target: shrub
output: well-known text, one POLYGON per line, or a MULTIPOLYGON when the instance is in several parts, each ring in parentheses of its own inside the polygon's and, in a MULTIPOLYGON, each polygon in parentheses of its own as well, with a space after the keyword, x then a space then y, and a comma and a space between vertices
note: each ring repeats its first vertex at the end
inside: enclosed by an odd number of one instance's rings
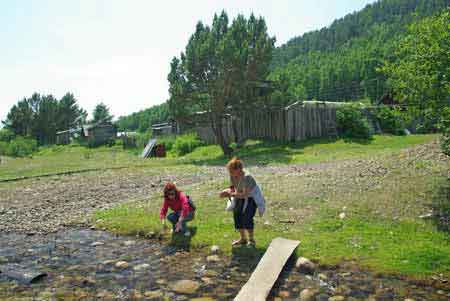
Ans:
POLYGON ((391 108, 384 106, 382 106, 376 109, 376 117, 380 124, 381 128, 384 132, 390 133, 396 135, 404 135, 405 133, 404 129, 406 128, 407 118, 406 114, 401 112, 398 108, 391 108))
POLYGON ((2 155, 6 155, 9 145, 9 143, 8 142, 0 141, 0 156, 2 155))
POLYGON ((12 140, 5 146, 6 145, 1 145, 0 148, 3 148, 2 152, 4 152, 4 155, 14 157, 22 157, 30 155, 35 151, 37 150, 37 142, 35 139, 20 137, 22 136, 17 136, 16 138, 12 140))
POLYGON ((340 134, 346 138, 370 139, 371 135, 368 122, 366 118, 363 115, 359 106, 355 105, 345 105, 338 108, 336 113, 337 119, 337 127, 340 134))
POLYGON ((173 149, 173 145, 175 144, 176 138, 175 136, 161 136, 163 137, 158 137, 158 143, 164 145, 166 151, 169 151, 173 149))
POLYGON ((11 130, 7 129, 0 129, 0 141, 5 142, 9 142, 14 139, 15 135, 14 134, 11 130))
POLYGON ((438 131, 438 129, 440 121, 440 117, 438 113, 433 109, 429 108, 422 110, 418 113, 417 119, 418 125, 417 123, 416 129, 418 133, 434 133, 438 131))
POLYGON ((144 148, 148 142, 152 134, 151 130, 146 132, 142 133, 137 133, 136 136, 136 144, 138 148, 144 148))
POLYGON ((177 136, 174 143, 172 148, 174 153, 179 156, 181 156, 191 152, 197 147, 205 145, 204 144, 204 142, 200 140, 197 134, 195 133, 189 133, 191 134, 180 135, 182 136, 177 136))
POLYGON ((448 156, 450 156, 450 108, 446 107, 442 112, 442 114, 440 120, 439 127, 442 132, 441 143, 442 152, 448 156))

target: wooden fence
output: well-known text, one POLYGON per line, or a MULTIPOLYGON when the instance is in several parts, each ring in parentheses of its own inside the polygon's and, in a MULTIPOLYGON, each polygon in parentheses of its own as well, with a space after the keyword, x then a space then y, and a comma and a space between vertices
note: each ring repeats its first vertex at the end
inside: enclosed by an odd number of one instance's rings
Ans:
MULTIPOLYGON (((235 131, 240 139, 250 139, 261 138, 282 141, 300 141, 312 138, 336 136, 336 108, 341 104, 326 102, 299 102, 282 109, 274 110, 256 110, 252 112, 247 112, 238 117, 224 119, 224 125, 223 129, 224 135, 229 141, 235 141, 235 131)), ((194 129, 198 134, 200 138, 208 143, 216 143, 216 139, 212 129, 207 125, 195 127, 194 129)))

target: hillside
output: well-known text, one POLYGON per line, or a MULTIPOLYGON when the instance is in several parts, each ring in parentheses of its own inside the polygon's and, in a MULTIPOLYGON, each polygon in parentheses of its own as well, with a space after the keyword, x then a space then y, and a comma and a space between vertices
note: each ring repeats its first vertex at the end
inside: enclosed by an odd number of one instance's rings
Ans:
POLYGON ((277 49, 274 54, 270 79, 278 82, 284 99, 295 98, 312 99, 338 101, 358 99, 366 97, 373 101, 378 99, 388 92, 385 86, 385 80, 376 70, 386 60, 395 60, 393 53, 393 48, 396 42, 404 35, 408 25, 425 17, 438 13, 450 5, 450 0, 383 0, 367 6, 362 10, 348 15, 335 21, 328 27, 313 31, 292 39, 277 49))

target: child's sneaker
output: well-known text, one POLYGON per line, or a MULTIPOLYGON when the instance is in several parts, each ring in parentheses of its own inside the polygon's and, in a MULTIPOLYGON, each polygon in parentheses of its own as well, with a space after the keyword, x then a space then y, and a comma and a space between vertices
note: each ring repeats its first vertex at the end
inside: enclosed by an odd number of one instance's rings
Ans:
POLYGON ((186 230, 184 234, 184 236, 188 237, 191 236, 191 232, 188 230, 186 230))

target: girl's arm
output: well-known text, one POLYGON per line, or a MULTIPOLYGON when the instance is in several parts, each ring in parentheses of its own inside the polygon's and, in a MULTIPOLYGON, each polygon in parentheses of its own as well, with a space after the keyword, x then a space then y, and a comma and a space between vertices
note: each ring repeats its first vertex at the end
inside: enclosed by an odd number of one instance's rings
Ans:
POLYGON ((164 201, 160 211, 160 219, 163 221, 165 221, 165 219, 168 209, 168 203, 164 198, 164 201))
POLYGON ((247 198, 251 193, 253 189, 254 188, 246 187, 245 187, 242 192, 233 192, 229 194, 232 196, 241 199, 243 198, 247 198))

